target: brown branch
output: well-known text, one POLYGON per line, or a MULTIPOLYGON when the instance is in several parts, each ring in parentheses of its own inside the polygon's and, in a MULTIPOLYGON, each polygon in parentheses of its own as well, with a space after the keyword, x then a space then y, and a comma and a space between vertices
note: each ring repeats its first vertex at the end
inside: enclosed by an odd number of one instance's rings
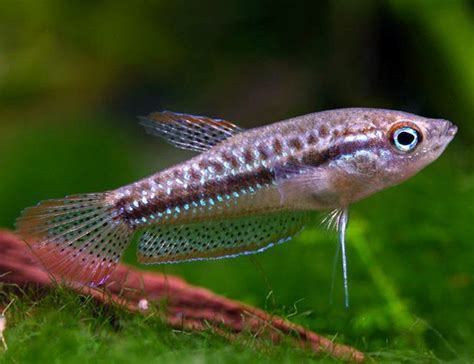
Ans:
MULTIPOLYGON (((217 333, 230 339, 236 338, 239 332, 248 331, 257 337, 269 338, 276 343, 287 336, 298 345, 318 353, 324 353, 343 360, 358 362, 364 361, 364 354, 350 347, 334 343, 330 340, 282 318, 239 302, 224 298, 206 289, 190 285, 178 277, 142 271, 121 264, 113 274, 108 285, 102 289, 95 289, 73 286, 79 292, 90 295, 104 304, 117 303, 133 312, 146 311, 146 303, 158 304, 166 301, 165 319, 172 327, 187 330, 207 330, 212 329, 217 333)), ((42 270, 27 246, 12 233, 0 230, 0 281, 21 286, 35 286, 49 288, 53 287, 55 283, 49 275, 42 270)))

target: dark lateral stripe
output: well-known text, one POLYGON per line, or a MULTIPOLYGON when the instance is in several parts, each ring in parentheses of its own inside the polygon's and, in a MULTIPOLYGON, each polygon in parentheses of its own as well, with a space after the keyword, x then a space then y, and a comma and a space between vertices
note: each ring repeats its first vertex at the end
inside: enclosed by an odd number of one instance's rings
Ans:
MULTIPOLYGON (((169 208, 172 208, 199 201, 201 199, 215 198, 219 195, 230 194, 250 187, 254 187, 258 184, 263 185, 270 184, 273 180, 274 176, 273 172, 265 168, 260 168, 259 170, 237 175, 230 175, 220 180, 212 180, 208 181, 203 185, 199 183, 191 183, 188 188, 173 188, 171 195, 157 194, 154 200, 150 201, 147 205, 140 204, 138 208, 134 208, 132 212, 122 208, 122 216, 129 224, 133 225, 133 220, 142 218, 158 212, 162 212, 169 208)), ((116 207, 120 208, 128 204, 132 198, 128 197, 117 202, 116 207)))
POLYGON ((370 148, 381 148, 385 147, 385 143, 382 141, 371 141, 370 143, 366 141, 352 141, 350 142, 346 142, 338 145, 334 145, 328 148, 321 151, 308 151, 303 157, 303 164, 315 167, 321 166, 337 159, 342 155, 353 154, 359 150, 370 148))
MULTIPOLYGON (((129 211, 122 209, 122 217, 132 225, 134 220, 146 216, 172 208, 199 201, 201 199, 215 198, 219 195, 231 194, 250 187, 254 187, 258 184, 263 185, 271 184, 274 179, 274 170, 261 167, 259 169, 251 172, 242 173, 238 175, 229 175, 219 180, 215 179, 207 181, 203 186, 199 181, 200 175, 196 170, 195 176, 190 170, 195 183, 191 183, 187 188, 181 187, 175 187, 172 191, 171 195, 157 194, 154 200, 146 205, 140 204, 139 207, 129 211)), ((383 141, 379 142, 373 142, 369 145, 364 141, 352 141, 329 147, 321 151, 310 150, 305 153, 302 159, 302 164, 309 166, 318 167, 325 165, 345 154, 352 154, 358 150, 369 148, 385 147, 383 141)), ((128 204, 132 198, 132 196, 118 202, 116 207, 124 206, 128 204)), ((289 158, 288 163, 298 164, 299 162, 294 158, 289 158)))

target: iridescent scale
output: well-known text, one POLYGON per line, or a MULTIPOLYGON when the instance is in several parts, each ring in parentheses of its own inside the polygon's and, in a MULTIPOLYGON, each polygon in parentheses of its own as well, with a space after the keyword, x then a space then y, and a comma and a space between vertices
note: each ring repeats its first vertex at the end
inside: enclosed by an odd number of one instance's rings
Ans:
POLYGON ((318 135, 314 131, 292 136, 289 140, 282 135, 267 138, 254 133, 243 140, 237 134, 231 142, 223 144, 188 161, 157 174, 147 179, 117 191, 117 204, 122 215, 132 226, 141 227, 162 223, 191 222, 219 218, 283 210, 287 207, 282 205, 275 178, 275 166, 283 166, 289 163, 301 163, 312 156, 317 145, 318 135))
MULTIPOLYGON (((309 127, 307 120, 299 119, 277 123, 270 126, 255 129, 241 133, 241 129, 233 128, 229 122, 225 122, 226 132, 213 135, 209 143, 209 150, 192 159, 118 191, 116 204, 125 220, 133 227, 143 227, 165 222, 180 223, 247 214, 284 210, 293 207, 282 203, 281 194, 277 187, 278 170, 293 165, 298 165, 315 168, 330 163, 334 163, 337 158, 351 158, 354 152, 350 147, 343 156, 335 149, 334 145, 362 143, 368 138, 378 137, 376 125, 363 124, 363 133, 359 132, 357 125, 349 131, 341 126, 331 127, 329 121, 314 123, 314 128, 309 127), (220 144, 215 140, 220 137, 220 144)), ((154 114, 155 120, 144 123, 152 134, 159 135, 176 145, 177 141, 188 149, 193 149, 192 140, 199 140, 196 150, 202 150, 204 141, 195 124, 199 117, 176 114, 173 126, 163 125, 162 114, 154 114), (189 122, 175 126, 184 119, 189 122), (189 132, 189 125, 193 126, 192 132, 189 132), (190 125, 189 118, 194 122, 190 125)), ((209 134, 208 118, 206 118, 205 133, 209 134)), ((167 112, 165 121, 169 122, 172 114, 167 112)), ((216 123, 224 121, 216 119, 216 123)))

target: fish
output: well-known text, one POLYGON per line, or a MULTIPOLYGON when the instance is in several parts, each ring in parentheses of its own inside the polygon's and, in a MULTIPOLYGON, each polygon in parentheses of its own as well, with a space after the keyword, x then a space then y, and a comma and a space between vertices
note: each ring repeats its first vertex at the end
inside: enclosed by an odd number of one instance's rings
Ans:
POLYGON ((347 264, 345 256, 345 241, 349 206, 379 191, 403 182, 437 159, 456 135, 457 127, 448 120, 427 118, 400 111, 368 108, 344 108, 313 113, 247 130, 225 120, 166 111, 152 113, 139 119, 147 132, 163 139, 175 147, 198 152, 194 157, 127 186, 105 192, 73 195, 57 200, 47 200, 24 210, 16 222, 16 230, 51 275, 65 281, 94 286, 103 285, 112 273, 135 234, 140 234, 137 250, 137 261, 143 264, 154 264, 227 258, 258 253, 291 239, 314 221, 313 211, 330 211, 325 221, 337 229, 342 250, 345 292, 347 297, 347 264))

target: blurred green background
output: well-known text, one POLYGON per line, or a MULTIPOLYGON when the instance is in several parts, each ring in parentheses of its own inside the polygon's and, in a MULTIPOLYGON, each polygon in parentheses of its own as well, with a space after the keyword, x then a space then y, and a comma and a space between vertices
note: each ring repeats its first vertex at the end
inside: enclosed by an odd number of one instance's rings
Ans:
MULTIPOLYGON (((115 1, 3 0, 0 5, 0 226, 10 229, 22 209, 46 198, 58 198, 68 194, 108 190, 132 182, 193 155, 177 150, 146 134, 137 123, 136 116, 163 109, 225 118, 248 128, 323 109, 354 106, 391 108, 451 120, 460 127, 457 137, 440 159, 405 184, 378 194, 352 207, 348 238, 351 307, 344 309, 339 265, 331 296, 333 260, 336 249, 336 237, 315 226, 295 240, 256 256, 220 261, 190 263, 149 268, 185 277, 188 281, 286 316, 321 333, 388 360, 407 353, 443 360, 463 361, 474 357, 474 153, 474 2, 461 0, 313 1, 294 2, 242 0, 212 1, 115 1)), ((125 260, 134 263, 134 247, 130 247, 125 260)))

